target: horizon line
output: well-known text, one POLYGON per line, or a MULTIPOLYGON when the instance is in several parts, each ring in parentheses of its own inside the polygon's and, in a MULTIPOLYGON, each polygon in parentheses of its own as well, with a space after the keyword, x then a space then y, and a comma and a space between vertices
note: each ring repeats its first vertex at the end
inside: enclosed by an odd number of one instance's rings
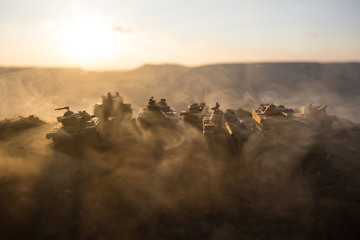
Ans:
POLYGON ((360 62, 359 60, 334 61, 327 61, 305 60, 300 61, 246 61, 232 62, 234 61, 228 62, 212 62, 200 64, 188 65, 183 64, 179 63, 168 62, 154 63, 144 63, 136 67, 130 68, 89 68, 78 66, 74 66, 56 65, 58 66, 50 65, 49 66, 43 65, 0 65, 0 69, 68 69, 79 70, 87 72, 120 72, 133 71, 142 68, 146 66, 162 66, 169 65, 182 67, 187 68, 197 68, 207 66, 223 65, 250 64, 282 64, 286 63, 293 64, 297 63, 299 64, 303 63, 334 64, 349 64, 354 63, 359 64, 360 62))

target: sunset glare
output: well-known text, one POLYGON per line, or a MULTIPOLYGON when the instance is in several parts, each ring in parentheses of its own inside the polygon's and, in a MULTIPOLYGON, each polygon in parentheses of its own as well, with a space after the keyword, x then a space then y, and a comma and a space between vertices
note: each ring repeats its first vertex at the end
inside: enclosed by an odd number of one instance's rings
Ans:
POLYGON ((97 60, 97 61, 107 59, 111 57, 113 50, 113 33, 110 27, 102 23, 95 20, 90 19, 73 23, 72 25, 63 26, 60 32, 60 34, 64 50, 68 56, 80 62, 89 62, 97 60))
POLYGON ((76 0, 56 1, 34 0, 25 1, 15 0, 5 0, 0 2, 0 66, 30 66, 79 67, 85 69, 131 69, 147 63, 161 64, 171 63, 189 66, 217 63, 250 62, 297 62, 301 61, 338 62, 360 61, 360 18, 358 12, 360 6, 358 1, 351 0, 341 1, 329 0, 310 1, 280 0, 273 1, 257 0, 227 0, 223 1, 201 0, 189 2, 156 0, 150 1, 140 0, 126 1, 104 0, 76 0))

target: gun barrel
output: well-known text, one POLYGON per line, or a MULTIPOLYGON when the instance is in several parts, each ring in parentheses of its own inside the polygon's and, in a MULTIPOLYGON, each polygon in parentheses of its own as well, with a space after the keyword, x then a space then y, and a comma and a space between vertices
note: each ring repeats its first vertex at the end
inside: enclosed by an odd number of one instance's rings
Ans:
POLYGON ((230 136, 233 136, 234 135, 233 131, 228 123, 229 122, 225 122, 225 126, 230 136))
POLYGON ((67 107, 55 108, 55 110, 64 110, 64 109, 68 111, 69 111, 70 107, 69 109, 69 106, 65 106, 67 107))

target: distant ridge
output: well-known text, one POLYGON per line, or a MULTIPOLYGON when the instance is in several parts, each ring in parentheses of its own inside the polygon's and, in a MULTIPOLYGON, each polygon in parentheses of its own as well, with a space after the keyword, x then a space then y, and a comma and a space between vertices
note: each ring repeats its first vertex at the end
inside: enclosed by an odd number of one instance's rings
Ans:
POLYGON ((14 116, 35 114, 48 120, 55 117, 56 113, 52 109, 59 106, 72 106, 74 110, 81 110, 85 109, 91 112, 93 103, 99 101, 103 95, 109 91, 113 92, 118 91, 123 95, 126 101, 133 104, 135 111, 146 104, 149 97, 153 95, 156 99, 167 98, 170 105, 178 111, 185 109, 187 105, 193 102, 206 102, 209 106, 219 102, 222 108, 236 108, 240 107, 250 110, 259 104, 271 102, 297 108, 312 100, 319 104, 327 104, 329 112, 360 123, 360 112, 353 109, 357 109, 360 98, 360 63, 353 62, 347 63, 289 62, 276 63, 272 62, 257 63, 225 63, 190 67, 173 64, 147 64, 135 69, 127 71, 85 71, 78 68, 0 68, 0 83, 1 87, 0 102, 0 119, 14 116))

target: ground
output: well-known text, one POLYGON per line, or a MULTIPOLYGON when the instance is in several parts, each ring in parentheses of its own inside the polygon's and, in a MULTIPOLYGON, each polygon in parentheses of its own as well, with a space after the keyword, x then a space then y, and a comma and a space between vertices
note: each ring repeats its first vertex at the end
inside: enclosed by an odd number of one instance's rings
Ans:
POLYGON ((116 147, 103 149, 81 146, 71 149, 55 149, 50 141, 45 139, 45 132, 52 128, 51 124, 22 130, 0 142, 0 239, 220 239, 357 239, 360 232, 360 201, 359 152, 360 126, 346 122, 339 122, 332 128, 279 129, 268 134, 253 133, 245 143, 242 150, 235 156, 226 153, 226 148, 208 149, 206 141, 198 130, 190 128, 180 135, 166 129, 155 134, 145 131, 122 138, 118 136, 114 141, 116 147))

